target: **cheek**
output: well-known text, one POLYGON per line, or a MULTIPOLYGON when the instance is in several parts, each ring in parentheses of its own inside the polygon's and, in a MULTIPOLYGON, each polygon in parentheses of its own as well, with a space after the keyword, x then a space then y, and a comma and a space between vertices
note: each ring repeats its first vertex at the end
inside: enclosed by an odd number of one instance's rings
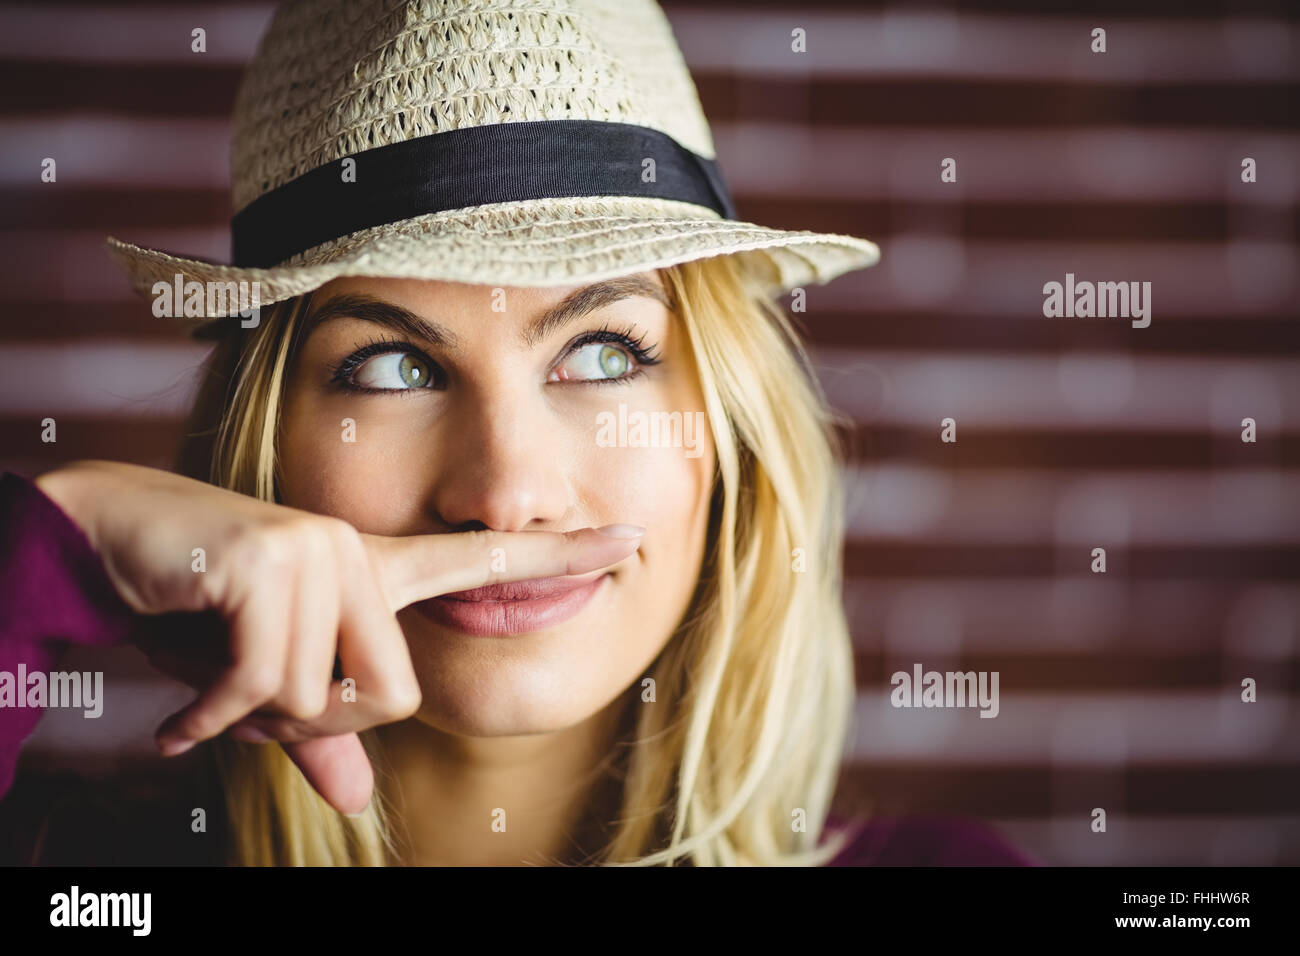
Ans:
MULTIPOLYGON (((714 444, 698 386, 680 371, 631 398, 602 402, 593 415, 589 413, 573 443, 582 508, 594 517, 643 525, 647 530, 643 551, 676 550, 680 552, 692 545, 702 516, 707 519, 707 505, 714 467, 714 444)), ((673 366, 680 369, 687 363, 677 355, 673 366)))
POLYGON ((690 457, 686 448, 599 447, 588 454, 581 472, 581 493, 593 524, 620 522, 639 524, 647 529, 633 569, 620 581, 618 610, 621 628, 627 628, 629 640, 622 644, 634 669, 648 664, 663 646, 685 609, 695 588, 703 558, 713 474, 713 449, 706 432, 701 439, 698 456, 690 457))
POLYGON ((341 403, 311 396, 291 399, 286 406, 281 435, 281 497, 284 505, 342 518, 363 532, 379 534, 403 534, 410 525, 412 511, 420 499, 419 468, 404 449, 409 449, 409 435, 389 433, 401 422, 364 414, 357 403, 341 403))
POLYGON ((580 494, 583 511, 592 516, 593 524, 623 522, 641 525, 647 529, 642 551, 658 553, 686 547, 707 506, 708 487, 712 474, 711 448, 696 458, 689 458, 681 448, 598 448, 587 455, 579 472, 580 494))

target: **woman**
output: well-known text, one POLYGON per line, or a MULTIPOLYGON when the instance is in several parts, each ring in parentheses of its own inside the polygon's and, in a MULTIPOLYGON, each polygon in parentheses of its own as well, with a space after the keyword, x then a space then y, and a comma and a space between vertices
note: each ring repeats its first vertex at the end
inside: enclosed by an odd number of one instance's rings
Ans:
POLYGON ((158 730, 163 755, 197 749, 221 771, 224 858, 243 864, 613 863, 705 865, 1021 861, 983 832, 874 828, 832 832, 825 826, 853 707, 852 651, 840 600, 841 501, 830 417, 777 294, 877 261, 869 241, 738 224, 713 157, 708 128, 666 21, 652 3, 601 3, 289 4, 278 12, 241 89, 235 115, 233 268, 109 242, 160 315, 197 300, 217 348, 207 370, 178 475, 96 461, 5 484, 11 521, 3 586, 24 592, 24 624, 0 636, 0 647, 48 665, 51 639, 135 640, 159 667, 201 692, 158 730), (252 283, 266 309, 255 308, 211 294, 226 283, 252 283), (55 561, 24 560, 42 547, 55 561))

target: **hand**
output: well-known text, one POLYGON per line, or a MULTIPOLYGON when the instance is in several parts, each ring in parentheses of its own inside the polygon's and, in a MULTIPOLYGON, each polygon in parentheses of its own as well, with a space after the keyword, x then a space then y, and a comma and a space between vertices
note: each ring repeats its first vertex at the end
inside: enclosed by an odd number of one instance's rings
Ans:
POLYGON ((85 531, 122 599, 141 614, 210 611, 223 624, 204 639, 196 630, 191 647, 155 630, 141 642, 157 667, 201 690, 196 700, 160 725, 157 742, 165 755, 177 754, 238 724, 237 737, 279 739, 312 786, 341 813, 365 808, 373 788, 373 773, 356 732, 413 716, 420 704, 420 691, 395 612, 419 600, 499 582, 588 572, 618 563, 637 549, 640 537, 614 537, 591 528, 572 532, 476 532, 398 537, 362 535, 344 521, 262 501, 163 471, 109 462, 80 462, 40 476, 35 483, 85 531), (336 654, 345 677, 355 680, 355 701, 344 702, 342 682, 332 679, 336 654), (504 549, 506 573, 492 572, 495 548, 504 549), (193 571, 195 548, 202 548, 207 570, 193 571))

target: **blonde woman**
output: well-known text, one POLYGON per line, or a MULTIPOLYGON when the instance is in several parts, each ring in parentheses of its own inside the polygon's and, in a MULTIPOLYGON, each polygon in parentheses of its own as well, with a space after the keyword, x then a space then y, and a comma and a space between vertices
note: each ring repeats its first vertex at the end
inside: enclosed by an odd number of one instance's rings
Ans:
MULTIPOLYGON (((235 115, 233 267, 112 243, 139 290, 207 322, 200 331, 216 340, 176 474, 108 462, 79 462, 28 481, 10 474, 0 486, 6 520, 0 590, 22 614, 0 631, 0 668, 50 669, 60 642, 136 642, 160 669, 197 689, 197 699, 158 728, 159 751, 193 763, 196 792, 218 809, 215 838, 187 843, 194 858, 250 865, 520 864, 783 865, 1023 861, 987 830, 827 825, 855 695, 850 640, 841 605, 842 502, 830 416, 777 295, 877 261, 865 239, 769 229, 736 221, 697 99, 665 19, 652 3, 303 3, 280 9, 242 86, 235 115), (215 286, 256 289, 260 305, 210 302, 215 286)), ((0 788, 35 717, 2 718, 0 788)), ((48 860, 57 827, 46 826, 32 853, 48 860)))

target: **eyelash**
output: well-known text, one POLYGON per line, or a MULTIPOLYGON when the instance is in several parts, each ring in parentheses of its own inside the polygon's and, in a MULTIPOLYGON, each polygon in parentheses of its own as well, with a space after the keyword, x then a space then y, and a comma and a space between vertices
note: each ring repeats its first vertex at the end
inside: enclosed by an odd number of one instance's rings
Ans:
MULTIPOLYGON (((367 360, 379 355, 397 353, 409 353, 418 357, 435 369, 442 370, 426 353, 406 340, 377 337, 371 339, 337 364, 330 366, 330 384, 345 390, 362 393, 403 394, 427 390, 423 388, 395 389, 372 388, 355 384, 351 378, 367 360)), ((634 338, 631 327, 621 330, 612 329, 608 324, 599 329, 584 333, 571 342, 552 368, 558 365, 583 346, 595 343, 615 344, 623 348, 636 360, 638 368, 622 377, 571 382, 567 384, 592 385, 627 384, 644 374, 646 367, 658 364, 663 360, 657 356, 658 345, 645 346, 645 333, 634 338)))
POLYGON ((645 332, 633 339, 633 329, 627 327, 620 331, 611 328, 607 323, 599 329, 584 333, 571 342, 555 365, 560 364, 571 355, 583 346, 595 343, 612 344, 620 346, 631 354, 638 366, 635 370, 618 378, 596 379, 574 383, 578 384, 603 386, 608 385, 625 385, 643 375, 647 367, 658 364, 662 361, 657 354, 658 344, 645 346, 645 332))
POLYGON ((376 356, 398 352, 408 352, 417 356, 436 368, 436 364, 421 350, 405 340, 373 337, 364 345, 359 347, 337 364, 330 366, 330 383, 344 390, 361 393, 380 393, 387 394, 420 391, 424 389, 380 389, 357 385, 352 381, 352 377, 367 360, 376 356))

